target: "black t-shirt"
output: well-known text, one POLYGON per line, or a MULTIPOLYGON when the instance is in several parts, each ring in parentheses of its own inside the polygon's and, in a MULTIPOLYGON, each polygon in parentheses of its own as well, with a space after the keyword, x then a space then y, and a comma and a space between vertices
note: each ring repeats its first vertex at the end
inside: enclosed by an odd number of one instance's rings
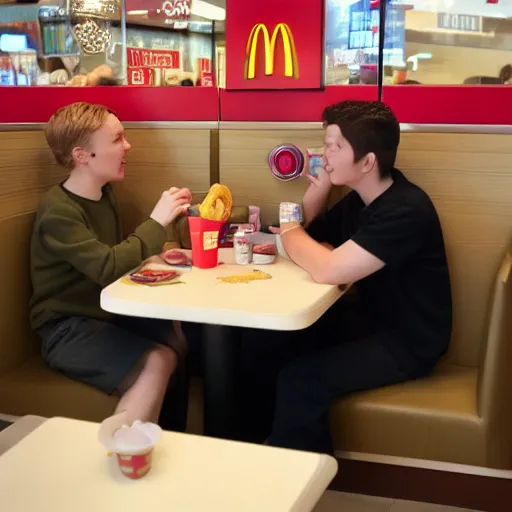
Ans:
POLYGON ((385 263, 385 268, 357 282, 357 287, 367 314, 379 327, 393 334, 393 338, 401 344, 405 343, 420 357, 426 360, 434 360, 445 352, 450 340, 452 325, 452 306, 449 274, 441 226, 434 206, 428 195, 420 188, 407 180, 401 172, 395 169, 392 174, 394 182, 388 189, 366 207, 357 192, 352 191, 324 215, 319 216, 312 222, 307 231, 317 242, 327 242, 336 248, 350 239, 385 263))

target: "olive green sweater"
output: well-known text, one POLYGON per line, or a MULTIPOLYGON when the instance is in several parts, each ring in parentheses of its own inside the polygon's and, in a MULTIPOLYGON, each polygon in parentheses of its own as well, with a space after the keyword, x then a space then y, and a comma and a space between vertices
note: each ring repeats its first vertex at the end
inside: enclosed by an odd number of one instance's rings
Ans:
POLYGON ((39 206, 32 235, 30 261, 33 293, 30 304, 30 320, 33 329, 37 330, 48 322, 71 316, 82 316, 100 319, 109 319, 111 315, 100 308, 100 290, 140 264, 144 259, 161 252, 166 240, 166 230, 154 220, 148 219, 124 240, 118 207, 110 184, 104 187, 102 199, 95 201, 76 196, 58 184, 48 191, 39 206))

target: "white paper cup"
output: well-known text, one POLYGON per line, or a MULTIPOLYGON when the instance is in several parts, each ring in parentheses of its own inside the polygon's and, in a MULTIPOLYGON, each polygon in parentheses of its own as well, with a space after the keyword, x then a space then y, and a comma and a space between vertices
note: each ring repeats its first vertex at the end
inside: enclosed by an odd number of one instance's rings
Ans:
POLYGON ((138 479, 147 474, 151 468, 152 456, 154 448, 162 434, 162 430, 158 425, 151 423, 143 423, 139 421, 135 421, 131 426, 126 426, 126 419, 124 414, 119 414, 106 419, 100 426, 99 439, 105 448, 111 453, 115 454, 121 472, 126 478, 138 479))

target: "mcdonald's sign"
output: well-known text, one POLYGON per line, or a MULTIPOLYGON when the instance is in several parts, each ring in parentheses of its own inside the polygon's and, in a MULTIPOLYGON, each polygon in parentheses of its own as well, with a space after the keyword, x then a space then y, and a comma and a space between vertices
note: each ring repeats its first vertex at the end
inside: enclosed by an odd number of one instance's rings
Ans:
POLYGON ((288 24, 282 23, 277 24, 274 30, 271 39, 266 25, 260 23, 254 26, 249 35, 246 48, 245 78, 249 80, 256 78, 256 65, 257 51, 261 33, 262 33, 265 63, 265 75, 270 76, 274 75, 275 59, 275 51, 278 40, 278 36, 281 35, 283 52, 284 52, 284 76, 299 79, 298 60, 293 35, 288 24))
POLYGON ((226 89, 320 89, 323 82, 323 0, 260 0, 256 2, 242 2, 238 0, 226 0, 226 89))

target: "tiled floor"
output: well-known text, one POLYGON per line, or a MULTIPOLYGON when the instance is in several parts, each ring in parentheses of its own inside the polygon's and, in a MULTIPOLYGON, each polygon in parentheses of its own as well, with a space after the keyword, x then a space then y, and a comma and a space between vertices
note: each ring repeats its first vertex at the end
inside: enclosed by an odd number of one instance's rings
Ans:
POLYGON ((420 503, 359 495, 328 491, 323 496, 313 512, 473 512, 466 509, 455 508, 439 505, 420 503))

